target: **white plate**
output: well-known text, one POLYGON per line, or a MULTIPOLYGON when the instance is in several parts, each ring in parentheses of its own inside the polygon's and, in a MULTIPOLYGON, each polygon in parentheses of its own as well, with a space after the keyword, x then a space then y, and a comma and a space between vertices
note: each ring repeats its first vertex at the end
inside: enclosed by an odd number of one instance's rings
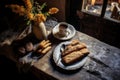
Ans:
POLYGON ((60 40, 67 40, 72 38, 72 36, 73 38, 76 32, 75 28, 71 25, 65 22, 61 22, 59 23, 53 28, 52 33, 54 37, 60 40), (64 24, 68 25, 67 31, 70 33, 68 35, 64 37, 60 37, 57 33, 58 33, 59 29, 58 29, 60 24, 64 24))
POLYGON ((74 64, 67 66, 62 63, 61 58, 61 51, 60 53, 61 48, 63 45, 67 45, 70 44, 70 41, 65 41, 67 42, 63 42, 61 43, 57 46, 56 47, 54 50, 53 55, 53 59, 57 66, 58 66, 63 69, 68 70, 74 70, 78 69, 84 65, 88 58, 89 57, 86 57, 74 64))

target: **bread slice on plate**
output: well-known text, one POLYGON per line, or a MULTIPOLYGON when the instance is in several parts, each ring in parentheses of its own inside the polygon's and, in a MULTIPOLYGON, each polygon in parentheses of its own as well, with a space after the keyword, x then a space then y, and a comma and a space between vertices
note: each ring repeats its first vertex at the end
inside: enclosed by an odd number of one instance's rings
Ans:
POLYGON ((69 65, 75 63, 79 61, 89 54, 89 50, 87 48, 86 44, 77 40, 73 40, 70 44, 66 46, 63 52, 61 53, 62 61, 65 65, 69 65))

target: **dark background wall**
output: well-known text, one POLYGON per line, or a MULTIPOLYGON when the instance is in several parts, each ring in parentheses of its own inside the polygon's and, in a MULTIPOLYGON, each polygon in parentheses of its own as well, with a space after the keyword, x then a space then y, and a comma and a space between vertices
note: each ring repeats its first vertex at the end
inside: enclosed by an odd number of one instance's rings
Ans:
POLYGON ((117 47, 120 48, 120 44, 119 40, 120 42, 119 36, 120 38, 120 23, 106 19, 103 17, 92 15, 81 11, 82 4, 82 0, 70 0, 70 8, 69 17, 67 17, 67 22, 68 22, 73 25, 74 25, 75 28, 80 31, 96 38, 106 43, 117 47))
MULTIPOLYGON (((10 4, 16 4, 23 5, 23 1, 21 0, 1 0, 0 5, 0 33, 9 28, 15 28, 15 30, 19 29, 20 26, 20 28, 24 26, 23 23, 25 23, 23 17, 18 16, 18 14, 16 14, 11 11, 11 9, 5 7, 5 5, 10 4)), ((60 10, 59 11, 57 14, 51 15, 51 17, 55 17, 59 22, 61 21, 65 21, 65 13, 66 7, 65 9, 66 4, 65 6, 66 2, 66 0, 49 0, 51 1, 47 0, 33 0, 39 2, 41 4, 45 2, 47 3, 47 7, 48 9, 52 7, 56 7, 60 10)))
POLYGON ((10 4, 19 4, 19 5, 23 4, 22 0, 1 0, 0 5, 0 33, 3 32, 8 29, 11 28, 15 30, 17 30, 22 27, 23 27, 24 20, 23 22, 22 18, 24 17, 17 16, 19 15, 14 13, 11 11, 11 9, 5 7, 5 5, 10 4))
POLYGON ((59 10, 60 11, 56 14, 52 16, 56 17, 58 20, 59 21, 65 21, 65 17, 66 7, 65 9, 66 5, 64 4, 68 4, 65 2, 69 0, 35 0, 39 2, 39 3, 43 3, 46 2, 47 4, 48 9, 49 8, 53 7, 57 7, 59 10))

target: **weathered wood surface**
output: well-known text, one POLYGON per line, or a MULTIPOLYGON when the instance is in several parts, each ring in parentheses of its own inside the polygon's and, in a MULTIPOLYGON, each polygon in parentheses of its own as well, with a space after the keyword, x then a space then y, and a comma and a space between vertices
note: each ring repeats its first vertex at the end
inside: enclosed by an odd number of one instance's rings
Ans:
MULTIPOLYGON (((52 36, 53 35, 49 36, 50 41, 51 41, 53 46, 51 51, 45 55, 41 58, 35 63, 33 65, 31 69, 32 72, 41 79, 41 78, 44 79, 55 80, 53 79, 68 80, 119 80, 120 74, 120 49, 117 48, 109 45, 98 40, 94 38, 80 32, 77 32, 74 38, 72 39, 79 39, 83 42, 86 43, 89 50, 90 51, 89 58, 85 65, 81 68, 77 70, 73 71, 67 71, 63 70, 56 66, 52 58, 53 51, 56 46, 62 41, 56 39, 52 36)), ((4 39, 4 41, 2 42, 3 39, 0 39, 1 40, 0 45, 0 54, 6 54, 4 55, 16 62, 18 62, 17 59, 12 50, 11 43, 12 41, 18 37, 18 34, 12 33, 10 34, 15 34, 13 35, 15 36, 7 37, 9 39, 4 39)))
POLYGON ((53 41, 53 47, 51 51, 41 58, 38 62, 34 63, 33 67, 32 68, 32 72, 36 74, 39 78, 41 75, 46 79, 50 79, 69 80, 119 80, 120 74, 120 49, 117 48, 104 43, 94 38, 80 32, 77 32, 74 38, 72 39, 79 39, 83 42, 86 43, 88 48, 90 52, 89 57, 89 59, 84 66, 80 69, 73 71, 67 71, 63 70, 56 66, 52 58, 52 53, 56 45, 60 43, 61 41, 54 39, 56 38, 51 38, 51 41, 53 41))

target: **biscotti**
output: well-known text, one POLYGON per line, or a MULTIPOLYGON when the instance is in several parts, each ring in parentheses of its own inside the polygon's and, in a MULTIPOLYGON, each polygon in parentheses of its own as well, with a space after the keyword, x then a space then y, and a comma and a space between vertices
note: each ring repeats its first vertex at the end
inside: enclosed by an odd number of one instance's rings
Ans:
POLYGON ((79 51, 75 51, 67 55, 62 58, 62 62, 67 65, 67 64, 71 64, 75 62, 81 58, 82 58, 83 54, 79 51))
POLYGON ((88 54, 89 54, 89 53, 88 49, 84 48, 78 51, 74 51, 70 53, 62 58, 62 62, 66 65, 72 64, 82 59, 88 54))
POLYGON ((76 40, 72 40, 71 44, 68 44, 72 46, 73 46, 80 43, 79 40, 75 39, 76 40))
POLYGON ((44 40, 40 42, 37 47, 36 52, 43 55, 44 54, 46 54, 49 50, 50 52, 51 47, 52 49, 51 42, 48 40, 44 40))
POLYGON ((81 50, 79 49, 86 48, 86 47, 83 43, 79 43, 79 44, 72 46, 67 46, 64 51, 63 50, 62 56, 64 56, 74 51, 81 50))
POLYGON ((70 44, 66 46, 64 50, 61 54, 61 56, 63 64, 68 65, 73 64, 79 61, 89 54, 89 50, 87 48, 86 44, 77 40, 73 40, 70 44))

